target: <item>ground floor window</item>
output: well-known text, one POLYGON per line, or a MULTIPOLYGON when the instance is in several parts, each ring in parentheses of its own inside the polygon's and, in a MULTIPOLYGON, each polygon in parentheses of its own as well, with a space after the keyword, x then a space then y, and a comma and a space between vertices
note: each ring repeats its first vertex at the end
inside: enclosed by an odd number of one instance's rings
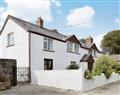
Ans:
POLYGON ((44 59, 44 70, 52 70, 53 68, 53 59, 44 59))

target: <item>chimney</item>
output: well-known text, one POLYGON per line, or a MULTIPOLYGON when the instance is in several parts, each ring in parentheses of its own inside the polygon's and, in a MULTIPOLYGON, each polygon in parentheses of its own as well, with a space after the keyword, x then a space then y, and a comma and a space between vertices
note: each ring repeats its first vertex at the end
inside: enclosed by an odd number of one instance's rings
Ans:
POLYGON ((43 21, 42 17, 38 17, 37 21, 36 22, 36 23, 39 28, 43 28, 43 21))
POLYGON ((86 43, 86 44, 90 44, 93 43, 93 39, 90 35, 89 37, 85 39, 86 43))

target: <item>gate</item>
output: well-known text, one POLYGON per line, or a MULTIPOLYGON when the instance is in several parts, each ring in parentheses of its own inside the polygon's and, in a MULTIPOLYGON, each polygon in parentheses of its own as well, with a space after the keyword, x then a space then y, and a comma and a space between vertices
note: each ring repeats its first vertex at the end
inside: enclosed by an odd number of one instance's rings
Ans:
POLYGON ((30 81, 29 66, 28 68, 26 67, 18 67, 17 70, 17 79, 18 83, 29 83, 30 81))

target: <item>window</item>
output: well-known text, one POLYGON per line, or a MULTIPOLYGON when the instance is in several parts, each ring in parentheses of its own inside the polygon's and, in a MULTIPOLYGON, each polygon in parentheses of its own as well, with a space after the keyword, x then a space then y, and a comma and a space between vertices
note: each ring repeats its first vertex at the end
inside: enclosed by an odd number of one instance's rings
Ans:
POLYGON ((52 70, 53 68, 53 59, 44 59, 44 70, 52 70))
POLYGON ((75 42, 75 53, 79 53, 79 44, 76 44, 75 42))
POLYGON ((47 50, 52 51, 53 49, 53 40, 49 38, 44 38, 44 50, 47 50))
POLYGON ((92 55, 92 50, 89 50, 89 54, 92 55))
POLYGON ((14 45, 14 33, 9 33, 7 36, 7 45, 10 46, 14 45))
POLYGON ((67 42, 67 51, 72 52, 73 52, 73 43, 71 42, 67 42))
POLYGON ((93 53, 94 57, 97 57, 96 50, 92 50, 94 51, 94 55, 93 53))
POLYGON ((71 61, 71 64, 76 64, 76 61, 71 61))

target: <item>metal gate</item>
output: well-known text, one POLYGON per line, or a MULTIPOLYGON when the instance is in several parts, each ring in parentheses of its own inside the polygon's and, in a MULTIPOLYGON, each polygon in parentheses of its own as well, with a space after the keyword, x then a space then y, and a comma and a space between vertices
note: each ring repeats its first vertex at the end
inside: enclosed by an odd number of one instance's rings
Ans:
POLYGON ((18 83, 29 83, 30 81, 29 67, 18 67, 17 70, 17 79, 18 83))

